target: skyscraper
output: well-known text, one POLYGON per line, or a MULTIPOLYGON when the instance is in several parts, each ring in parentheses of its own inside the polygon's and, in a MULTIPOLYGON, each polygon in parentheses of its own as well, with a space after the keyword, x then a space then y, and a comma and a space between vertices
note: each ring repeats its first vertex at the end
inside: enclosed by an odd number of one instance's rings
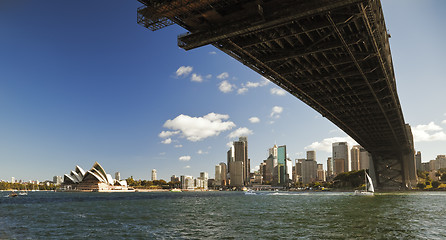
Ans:
POLYGON ((323 168, 323 164, 317 164, 317 181, 325 182, 326 181, 326 177, 325 170, 323 168))
POLYGON ((327 162, 327 173, 328 177, 331 177, 333 174, 333 162, 331 157, 328 157, 327 162))
POLYGON ((342 172, 346 172, 350 171, 351 167, 349 155, 349 150, 348 143, 346 142, 337 142, 332 144, 332 158, 334 162, 333 171, 337 174, 341 173, 342 172), (342 159, 344 165, 343 169, 340 169, 336 163, 340 163, 342 159))
POLYGON ((225 163, 223 162, 220 163, 221 169, 221 179, 222 183, 221 184, 222 186, 226 186, 227 184, 227 167, 225 163))
POLYGON ((370 161, 372 161, 372 158, 370 153, 365 149, 361 146, 360 147, 360 169, 370 169, 370 161))
POLYGON ((220 164, 216 165, 215 166, 215 178, 214 176, 215 181, 215 185, 217 186, 221 186, 222 181, 221 177, 222 173, 221 166, 220 164))
POLYGON ((307 154, 307 158, 305 159, 312 160, 318 161, 316 159, 316 152, 314 151, 307 151, 306 154, 307 154))
POLYGON ((151 180, 153 181, 157 180, 157 173, 156 169, 152 169, 151 176, 151 180))
POLYGON ((356 145, 352 147, 351 152, 351 169, 352 171, 356 171, 360 169, 360 146, 358 145, 356 145))
POLYGON ((277 149, 277 176, 278 176, 277 180, 277 184, 280 185, 284 185, 288 183, 288 179, 286 175, 287 170, 286 161, 286 145, 282 145, 284 146, 279 146, 277 149))
POLYGON ((302 162, 302 183, 304 184, 308 184, 313 182, 317 180, 317 163, 315 160, 307 159, 302 162))
POLYGON ((241 177, 242 185, 248 185, 250 180, 250 161, 248 158, 248 143, 246 137, 240 137, 238 141, 234 141, 230 151, 228 151, 228 165, 229 173, 231 180, 231 185, 235 186, 239 186, 239 178, 241 177), (233 178, 237 178, 234 183, 233 178), (236 163, 240 161, 242 163, 236 163), (241 167, 243 169, 237 169, 241 167), (231 171, 236 171, 234 173, 231 171))
POLYGON ((422 171, 422 166, 421 157, 421 153, 422 152, 418 151, 415 156, 416 164, 416 169, 422 171))
POLYGON ((226 164, 222 162, 222 163, 219 164, 215 166, 215 185, 218 186, 225 186, 226 184, 226 164))
POLYGON ((436 160, 438 168, 436 169, 439 169, 446 168, 446 155, 437 155, 436 160))
POLYGON ((115 179, 119 181, 121 180, 120 172, 115 172, 115 179))

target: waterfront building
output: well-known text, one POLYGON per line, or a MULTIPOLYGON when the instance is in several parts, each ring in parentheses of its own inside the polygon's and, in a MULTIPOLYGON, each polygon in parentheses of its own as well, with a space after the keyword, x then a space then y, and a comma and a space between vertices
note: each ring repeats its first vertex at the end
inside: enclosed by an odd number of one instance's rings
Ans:
POLYGON ((328 177, 331 177, 333 174, 333 164, 332 157, 328 157, 327 162, 327 173, 328 177))
POLYGON ((277 168, 276 173, 277 171, 277 176, 276 180, 278 181, 274 181, 274 184, 281 185, 286 185, 288 182, 288 178, 286 175, 286 145, 281 146, 277 147, 277 168))
POLYGON ((429 163, 429 171, 433 171, 437 169, 439 169, 438 164, 436 160, 430 160, 429 163))
POLYGON ((259 168, 259 173, 261 176, 261 180, 260 184, 264 184, 265 180, 266 170, 266 160, 264 160, 264 161, 260 163, 259 168))
POLYGON ((255 171, 253 177, 251 179, 251 184, 255 184, 257 185, 262 184, 263 180, 262 173, 261 171, 263 170, 258 170, 260 171, 255 171))
POLYGON ((250 178, 250 160, 248 157, 248 144, 247 137, 241 136, 243 137, 239 137, 239 141, 235 141, 233 144, 235 149, 235 161, 242 161, 243 163, 243 181, 245 186, 249 184, 250 178))
POLYGON ((438 168, 436 170, 444 168, 446 168, 446 155, 437 155, 436 160, 438 168))
POLYGON ((226 186, 226 164, 222 162, 217 165, 215 165, 215 179, 214 181, 216 186, 226 186))
POLYGON ((422 169, 421 155, 421 153, 419 150, 415 155, 416 166, 416 170, 424 171, 422 169))
POLYGON ((76 166, 75 170, 70 172, 69 174, 65 174, 61 188, 61 190, 68 191, 100 191, 98 192, 107 191, 128 191, 127 182, 124 180, 118 181, 120 180, 113 179, 111 175, 106 173, 103 167, 96 161, 91 169, 85 172, 80 166, 76 166))
POLYGON ((333 165, 335 174, 338 174, 342 172, 346 172, 350 171, 351 167, 349 153, 349 147, 347 142, 337 142, 332 144, 332 158, 335 163, 337 159, 342 159, 344 163, 344 166, 342 170, 336 165, 336 163, 333 165))
POLYGON ((187 176, 181 175, 180 178, 180 183, 181 189, 188 190, 194 190, 195 184, 195 179, 191 176, 187 176))
POLYGON ((220 177, 221 182, 221 186, 226 186, 227 184, 227 167, 225 163, 223 162, 220 163, 221 169, 221 179, 220 177))
POLYGON ((340 158, 339 159, 335 159, 334 162, 334 169, 336 169, 335 174, 335 175, 339 174, 346 171, 345 170, 344 168, 345 166, 345 160, 340 158))
POLYGON ((295 162, 295 171, 296 177, 295 177, 297 182, 302 181, 302 164, 304 160, 305 162, 305 159, 296 159, 295 162))
POLYGON ((54 176, 53 178, 53 182, 55 185, 59 185, 63 183, 63 179, 62 176, 54 176))
POLYGON ((317 180, 317 162, 314 160, 308 159, 304 159, 306 160, 302 161, 302 183, 304 184, 308 184, 313 182, 317 180))
POLYGON ((222 184, 222 171, 221 166, 222 165, 218 164, 216 165, 215 166, 215 177, 214 175, 215 185, 217 186, 221 186, 222 184))
POLYGON ((151 180, 153 181, 157 180, 157 173, 156 169, 152 169, 151 174, 151 180))
POLYGON ((16 179, 15 181, 15 177, 11 177, 11 183, 15 183, 16 179))
POLYGON ((288 181, 289 182, 291 182, 293 178, 293 167, 292 160, 288 158, 286 160, 286 171, 287 169, 286 173, 288 181))
POLYGON ((370 164, 372 160, 372 156, 371 155, 366 149, 361 146, 360 147, 360 155, 359 159, 360 163, 360 169, 370 169, 370 164))
POLYGON ((120 179, 121 181, 121 177, 120 172, 115 172, 115 179, 119 181, 120 179))
POLYGON ((316 158, 316 151, 312 150, 313 151, 308 151, 306 152, 307 158, 305 158, 309 160, 313 160, 317 161, 316 158))
POLYGON ((422 166, 422 171, 430 171, 430 163, 429 162, 425 162, 421 164, 422 166))
POLYGON ((351 150, 351 171, 358 171, 360 168, 360 146, 358 145, 354 145, 351 150))
POLYGON ((239 187, 244 186, 244 182, 243 169, 244 169, 243 162, 241 161, 235 161, 231 163, 230 168, 230 186, 235 187, 239 187))
POLYGON ((208 173, 206 172, 201 172, 200 175, 200 177, 196 178, 194 182, 194 188, 204 190, 208 190, 208 182, 209 178, 208 177, 208 173))
POLYGON ((179 177, 175 176, 177 175, 172 175, 170 179, 171 182, 175 182, 179 181, 179 177))
POLYGON ((326 180, 326 173, 324 169, 323 168, 323 164, 317 164, 317 181, 325 182, 326 180))

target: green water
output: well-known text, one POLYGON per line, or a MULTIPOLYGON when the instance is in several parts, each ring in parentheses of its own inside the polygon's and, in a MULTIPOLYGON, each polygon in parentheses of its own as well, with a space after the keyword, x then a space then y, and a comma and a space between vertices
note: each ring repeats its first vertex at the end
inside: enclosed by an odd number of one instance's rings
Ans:
POLYGON ((12 198, 2 197, 8 194, 4 191, 0 200, 0 239, 83 239, 87 238, 104 239, 446 239, 446 227, 443 227, 446 219, 446 192, 423 192, 378 194, 374 197, 354 196, 350 193, 295 193, 248 195, 238 192, 156 193, 72 193, 32 192, 27 196, 12 198))

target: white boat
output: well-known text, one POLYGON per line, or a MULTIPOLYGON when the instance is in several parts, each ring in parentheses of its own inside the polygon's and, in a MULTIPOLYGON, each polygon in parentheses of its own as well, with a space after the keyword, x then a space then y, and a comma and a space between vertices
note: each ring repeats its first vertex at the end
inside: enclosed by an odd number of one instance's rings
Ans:
POLYGON ((24 190, 20 192, 19 193, 20 196, 24 196, 28 195, 28 192, 25 186, 25 190, 24 190))
POLYGON ((170 192, 182 192, 182 190, 181 189, 173 188, 175 189, 171 189, 170 192))
POLYGON ((256 195, 256 192, 255 191, 251 189, 246 189, 248 190, 244 191, 245 195, 256 195))
POLYGON ((360 190, 356 190, 354 194, 356 195, 369 196, 374 196, 374 188, 373 183, 370 177, 365 170, 365 191, 360 190))

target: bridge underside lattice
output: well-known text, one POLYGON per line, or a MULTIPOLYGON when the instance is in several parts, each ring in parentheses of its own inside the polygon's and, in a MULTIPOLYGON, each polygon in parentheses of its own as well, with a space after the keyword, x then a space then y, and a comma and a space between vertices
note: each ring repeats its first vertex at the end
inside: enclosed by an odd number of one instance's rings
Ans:
POLYGON ((413 153, 412 133, 407 131, 397 93, 389 42, 380 2, 376 0, 243 0, 172 0, 168 1, 152 0, 139 0, 145 5, 138 10, 138 22, 153 31, 174 23, 186 28, 190 32, 178 37, 178 45, 187 50, 210 44, 215 46, 284 89, 310 106, 338 126, 372 154, 376 171, 376 178, 380 186, 396 188, 413 183, 416 177, 411 169, 412 161, 406 157, 413 153))

